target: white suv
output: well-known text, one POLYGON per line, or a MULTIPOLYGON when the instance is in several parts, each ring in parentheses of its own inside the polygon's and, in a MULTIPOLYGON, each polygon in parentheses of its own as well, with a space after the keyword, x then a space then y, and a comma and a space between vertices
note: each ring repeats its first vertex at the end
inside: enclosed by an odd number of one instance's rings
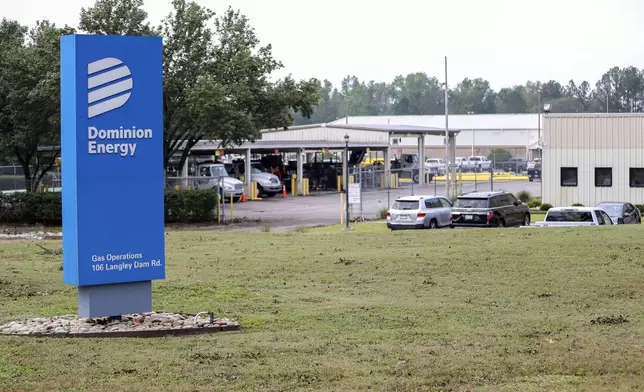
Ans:
POLYGON ((425 163, 426 171, 434 173, 439 175, 443 175, 446 171, 446 165, 444 160, 436 158, 430 158, 425 161, 425 163))

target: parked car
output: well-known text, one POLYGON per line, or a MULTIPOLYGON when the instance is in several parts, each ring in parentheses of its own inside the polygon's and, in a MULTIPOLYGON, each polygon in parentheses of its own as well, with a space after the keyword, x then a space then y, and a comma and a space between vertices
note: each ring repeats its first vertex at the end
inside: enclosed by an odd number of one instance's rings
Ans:
MULTIPOLYGON (((281 192, 282 190, 282 184, 278 176, 263 169, 262 163, 251 162, 251 180, 257 184, 258 195, 266 197, 272 197, 281 192)), ((231 176, 240 179, 245 176, 245 160, 241 159, 235 159, 231 165, 229 172, 231 176)))
POLYGON ((608 214, 604 211, 595 207, 557 207, 555 208, 550 208, 546 214, 544 221, 535 223, 535 227, 563 227, 586 226, 613 225, 613 222, 608 214))
POLYGON ((483 156, 471 156, 466 159, 463 163, 463 167, 467 168, 468 170, 477 172, 484 171, 489 171, 492 162, 483 156))
POLYGON ((641 212, 633 204, 626 202, 601 202, 596 207, 607 213, 615 224, 641 224, 641 212))
POLYGON ((244 190, 243 182, 230 176, 225 168, 224 164, 218 163, 209 163, 205 162, 197 165, 197 173, 200 178, 195 180, 195 189, 215 189, 221 193, 223 187, 224 202, 228 202, 232 196, 234 203, 240 200, 244 190))
POLYGON ((536 179, 537 179, 541 180, 542 176, 542 162, 540 158, 536 158, 531 162, 528 163, 527 171, 528 177, 530 182, 532 182, 536 179))
POLYGON ((516 198, 513 194, 500 191, 496 192, 476 192, 464 194, 458 197, 453 206, 452 211, 452 226, 457 227, 498 227, 530 225, 531 218, 530 214, 529 207, 516 198))
POLYGON ((426 171, 440 175, 441 175, 445 174, 446 170, 446 165, 444 160, 443 159, 435 158, 428 158, 425 162, 426 171))
POLYGON ((508 160, 509 161, 504 162, 503 167, 503 171, 510 172, 521 173, 527 170, 528 166, 528 162, 525 158, 513 157, 508 160))
POLYGON ((435 229, 450 226, 450 220, 452 204, 449 200, 441 196, 435 196, 407 196, 396 199, 387 213, 386 223, 388 228, 392 230, 401 229, 435 229))

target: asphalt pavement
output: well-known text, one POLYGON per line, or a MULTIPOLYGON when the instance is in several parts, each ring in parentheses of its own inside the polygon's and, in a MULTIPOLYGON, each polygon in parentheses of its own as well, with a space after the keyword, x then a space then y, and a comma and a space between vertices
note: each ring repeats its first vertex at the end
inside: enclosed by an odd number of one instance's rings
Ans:
MULTIPOLYGON (((339 224, 341 216, 341 193, 327 194, 304 196, 295 197, 289 194, 285 200, 278 195, 272 198, 266 198, 260 201, 248 201, 244 203, 235 203, 233 213, 234 217, 239 218, 259 219, 266 224, 270 224, 271 231, 289 231, 300 227, 339 224)), ((423 187, 406 185, 396 189, 363 191, 362 198, 362 216, 366 219, 372 219, 376 218, 380 210, 389 206, 397 197, 412 195, 445 195, 444 184, 437 183, 428 185, 423 187)), ((526 189, 534 196, 540 196, 541 182, 515 181, 499 181, 494 184, 494 190, 502 190, 515 193, 526 189)), ((464 182, 462 192, 487 191, 491 189, 489 183, 474 183, 464 182)), ((360 205, 353 205, 353 218, 360 217, 360 205)), ((229 207, 227 203, 225 213, 229 214, 229 207)), ((257 228, 246 228, 246 230, 260 230, 257 228)))

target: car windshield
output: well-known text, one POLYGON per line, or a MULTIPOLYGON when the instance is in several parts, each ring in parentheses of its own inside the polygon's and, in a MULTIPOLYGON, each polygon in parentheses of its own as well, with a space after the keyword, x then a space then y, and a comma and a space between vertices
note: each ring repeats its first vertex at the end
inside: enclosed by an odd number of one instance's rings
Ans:
POLYGON ((478 198, 458 198, 454 204, 454 208, 488 208, 488 199, 478 198))
POLYGON ((392 209, 397 210, 414 210, 419 209, 419 201, 412 201, 398 200, 393 203, 392 209))
POLYGON ((593 222, 593 218, 591 212, 587 211, 549 211, 545 220, 551 222, 593 222))
POLYGON ((224 166, 211 166, 211 176, 216 178, 223 177, 227 177, 229 176, 224 166))
POLYGON ((255 174, 259 174, 263 173, 262 171, 257 168, 253 167, 251 171, 251 173, 255 174))
POLYGON ((606 212, 609 216, 614 217, 621 217, 622 213, 622 205, 620 204, 599 204, 598 207, 599 208, 606 212))
POLYGON ((472 157, 468 160, 473 161, 479 161, 482 160, 478 157, 472 157))

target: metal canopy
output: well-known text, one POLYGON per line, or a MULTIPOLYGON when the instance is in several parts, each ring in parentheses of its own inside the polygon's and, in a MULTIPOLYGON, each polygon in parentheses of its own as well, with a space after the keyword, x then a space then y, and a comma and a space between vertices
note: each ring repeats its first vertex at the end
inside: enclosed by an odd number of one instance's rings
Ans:
MULTIPOLYGON (((319 150, 324 149, 339 150, 344 149, 345 143, 332 142, 326 141, 265 141, 259 140, 253 143, 249 142, 234 146, 222 146, 218 141, 203 142, 190 150, 192 154, 208 153, 220 150, 224 150, 228 153, 246 153, 249 148, 254 153, 273 153, 276 149, 280 152, 297 152, 301 149, 308 150, 319 150)), ((353 143, 349 142, 349 148, 369 148, 373 150, 387 150, 388 144, 368 143, 353 143)))
MULTIPOLYGON (((444 136, 445 132, 444 128, 431 127, 412 125, 386 124, 343 124, 324 123, 320 124, 314 124, 297 126, 293 126, 286 129, 270 129, 262 130, 261 133, 276 133, 294 130, 301 130, 323 128, 328 128, 344 130, 356 130, 376 132, 384 132, 393 135, 413 135, 418 136, 423 135, 444 136)), ((449 130, 450 134, 457 134, 459 130, 449 130)))

